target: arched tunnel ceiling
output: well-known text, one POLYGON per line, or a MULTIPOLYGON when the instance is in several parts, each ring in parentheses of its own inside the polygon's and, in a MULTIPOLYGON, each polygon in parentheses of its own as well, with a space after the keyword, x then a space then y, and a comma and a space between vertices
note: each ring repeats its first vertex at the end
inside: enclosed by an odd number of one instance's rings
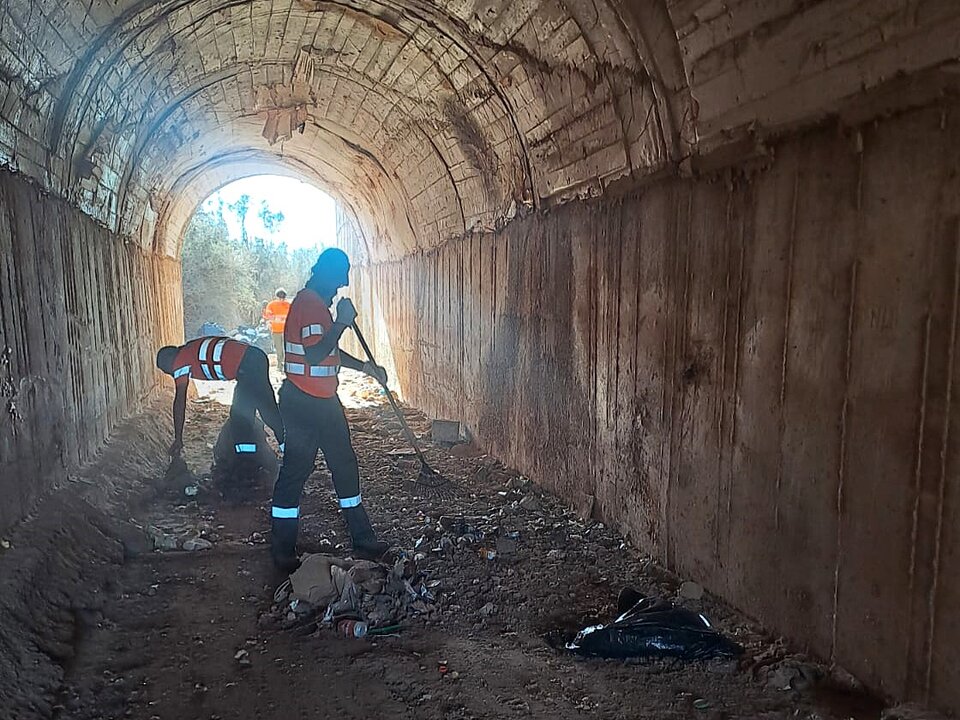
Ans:
POLYGON ((598 193, 615 180, 654 173, 737 137, 812 117, 836 100, 903 73, 955 58, 957 42, 925 43, 929 32, 957 34, 959 10, 952 3, 821 1, 759 3, 736 0, 164 0, 9 0, 0 11, 0 157, 116 230, 173 255, 185 223, 201 198, 230 179, 262 170, 294 173, 324 186, 354 208, 371 260, 391 259, 482 228, 494 228, 540 205, 598 193))

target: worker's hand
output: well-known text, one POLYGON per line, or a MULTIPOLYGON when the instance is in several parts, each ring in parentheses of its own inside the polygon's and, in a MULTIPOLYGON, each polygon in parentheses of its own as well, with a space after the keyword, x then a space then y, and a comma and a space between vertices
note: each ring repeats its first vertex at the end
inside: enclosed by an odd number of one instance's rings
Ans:
POLYGON ((172 444, 169 449, 169 453, 171 457, 180 457, 182 452, 183 446, 182 440, 175 440, 172 444))
POLYGON ((383 385, 386 386, 388 378, 387 375, 386 370, 381 366, 376 365, 369 361, 365 361, 362 369, 364 373, 375 379, 383 385))
POLYGON ((349 298, 343 298, 338 301, 336 312, 336 321, 341 324, 347 326, 352 326, 357 318, 357 312, 352 302, 349 298))

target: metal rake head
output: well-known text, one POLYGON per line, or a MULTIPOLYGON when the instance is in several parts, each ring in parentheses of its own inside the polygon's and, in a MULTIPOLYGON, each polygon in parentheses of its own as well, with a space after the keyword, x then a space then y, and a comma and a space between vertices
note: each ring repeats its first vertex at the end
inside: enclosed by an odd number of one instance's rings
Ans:
POLYGON ((432 468, 425 462, 421 462, 420 471, 414 483, 415 487, 419 490, 431 495, 441 498, 447 498, 453 496, 456 491, 456 487, 453 482, 432 468))

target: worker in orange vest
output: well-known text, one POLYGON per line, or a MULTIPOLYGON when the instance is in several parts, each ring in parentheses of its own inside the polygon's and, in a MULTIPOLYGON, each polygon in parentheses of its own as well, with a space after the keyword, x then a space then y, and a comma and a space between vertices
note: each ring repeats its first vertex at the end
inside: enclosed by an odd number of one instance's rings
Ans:
POLYGON ((338 302, 335 321, 329 309, 339 290, 349 284, 349 259, 342 250, 331 248, 321 253, 306 284, 293 301, 285 328, 286 376, 279 393, 279 404, 287 434, 283 462, 274 488, 272 512, 271 552, 275 566, 289 573, 299 565, 296 553, 300 499, 305 481, 313 471, 318 449, 323 451, 357 557, 378 560, 389 548, 388 544, 378 540, 361 501, 358 463, 344 411, 337 394, 339 370, 341 366, 364 372, 386 384, 386 373, 383 368, 355 358, 337 347, 342 333, 355 322, 357 313, 351 301, 345 297, 338 302))
MULTIPOLYGON (((180 347, 166 346, 157 351, 156 367, 174 378, 176 392, 173 407, 174 441, 170 448, 170 455, 179 456, 182 450, 187 390, 191 378, 220 381, 237 380, 230 412, 230 420, 241 423, 240 427, 250 427, 259 413, 261 418, 273 431, 282 452, 284 440, 283 422, 269 378, 269 362, 265 353, 256 347, 224 337, 203 337, 192 340, 180 347)), ((256 453, 258 448, 238 446, 237 452, 256 453)))
POLYGON ((277 360, 277 368, 282 371, 284 367, 284 328, 291 304, 284 289, 279 287, 275 292, 276 297, 267 304, 262 313, 262 318, 269 323, 272 334, 277 360))

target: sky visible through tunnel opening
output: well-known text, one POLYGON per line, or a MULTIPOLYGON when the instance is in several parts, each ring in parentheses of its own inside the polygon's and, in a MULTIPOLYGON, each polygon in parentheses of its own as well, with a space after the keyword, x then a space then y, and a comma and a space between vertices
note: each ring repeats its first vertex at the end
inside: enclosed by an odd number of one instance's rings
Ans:
POLYGON ((269 347, 269 331, 262 319, 263 307, 275 297, 277 289, 284 288, 291 299, 303 284, 319 252, 336 243, 336 200, 312 185, 292 178, 265 175, 247 178, 230 183, 214 193, 202 203, 191 220, 184 238, 182 255, 183 271, 184 333, 187 338, 213 334, 237 335, 246 333, 248 341, 269 347))

